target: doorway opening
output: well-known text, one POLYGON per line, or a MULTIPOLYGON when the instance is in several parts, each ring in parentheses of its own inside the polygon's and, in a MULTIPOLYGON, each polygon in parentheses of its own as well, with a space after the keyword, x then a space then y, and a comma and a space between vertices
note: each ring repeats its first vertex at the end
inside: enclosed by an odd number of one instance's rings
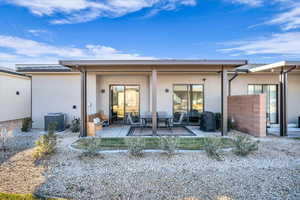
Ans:
POLYGON ((140 114, 140 86, 138 85, 110 85, 110 119, 111 123, 113 123, 122 124, 127 122, 126 118, 127 114, 131 113, 132 118, 135 120, 139 118, 140 114))

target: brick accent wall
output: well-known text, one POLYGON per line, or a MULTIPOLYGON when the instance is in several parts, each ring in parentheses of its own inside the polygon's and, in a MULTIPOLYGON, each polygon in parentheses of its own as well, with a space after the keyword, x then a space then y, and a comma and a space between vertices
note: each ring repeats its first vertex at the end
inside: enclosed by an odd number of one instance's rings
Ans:
POLYGON ((254 136, 258 137, 262 137, 266 136, 266 94, 260 94, 258 95, 251 95, 229 96, 228 99, 228 115, 230 119, 234 119, 235 123, 235 129, 254 136))
POLYGON ((8 131, 13 130, 17 128, 21 128, 22 126, 22 120, 24 119, 16 119, 18 120, 14 120, 4 121, 0 122, 0 128, 4 127, 4 129, 5 127, 8 131))

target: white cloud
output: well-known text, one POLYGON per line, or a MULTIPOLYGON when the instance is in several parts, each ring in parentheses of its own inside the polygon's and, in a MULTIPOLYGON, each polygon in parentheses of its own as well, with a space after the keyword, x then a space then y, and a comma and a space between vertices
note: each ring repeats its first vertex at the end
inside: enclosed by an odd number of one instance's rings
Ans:
POLYGON ((281 25, 283 30, 289 30, 293 29, 300 28, 300 2, 296 3, 291 3, 288 9, 287 9, 283 12, 277 15, 271 20, 268 21, 267 24, 277 25, 281 25))
POLYGON ((225 0, 227 1, 231 1, 233 3, 244 4, 250 6, 255 7, 263 5, 263 0, 225 0))
POLYGON ((16 58, 16 55, 7 53, 1 53, 0 51, 0 59, 11 59, 16 58))
POLYGON ((47 61, 53 61, 57 62, 57 60, 62 59, 125 59, 156 59, 153 57, 141 56, 138 54, 132 54, 124 53, 118 50, 111 47, 93 44, 89 44, 82 48, 71 47, 50 45, 51 44, 43 43, 36 41, 12 36, 0 35, 0 56, 2 65, 6 63, 9 65, 22 62, 27 63, 39 62, 47 63, 47 61), (8 50, 14 53, 8 53, 7 49, 8 50))
POLYGON ((144 8, 151 8, 157 11, 160 10, 174 10, 180 6, 192 6, 196 5, 196 0, 104 0, 100 1, 92 0, 64 0, 66 1, 58 0, 5 0, 9 3, 19 6, 25 7, 29 9, 33 14, 40 16, 45 16, 43 15, 51 16, 57 14, 62 14, 65 16, 63 18, 57 19, 50 21, 55 24, 67 24, 84 22, 93 20, 99 17, 118 17, 140 10, 144 8))
POLYGON ((32 29, 28 30, 28 32, 35 36, 38 36, 45 33, 49 33, 48 32, 47 30, 37 29, 32 29))
POLYGON ((233 53, 237 55, 250 55, 267 54, 282 55, 288 57, 300 57, 300 32, 291 32, 287 33, 274 34, 269 37, 265 37, 252 40, 232 42, 223 44, 227 45, 232 47, 219 50, 224 53, 233 53))

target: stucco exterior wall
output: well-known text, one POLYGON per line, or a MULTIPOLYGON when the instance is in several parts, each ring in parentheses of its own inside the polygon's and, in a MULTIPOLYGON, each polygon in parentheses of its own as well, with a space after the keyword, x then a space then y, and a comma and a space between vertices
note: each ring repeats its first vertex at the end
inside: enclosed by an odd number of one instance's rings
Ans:
MULTIPOLYGON (((39 128, 44 128, 44 115, 50 112, 62 112, 67 113, 69 122, 75 116, 80 117, 80 74, 33 74, 32 78, 33 112, 34 127, 39 128), (76 105, 77 109, 73 109, 73 105, 76 105)), ((205 74, 158 74, 157 103, 158 106, 157 111, 168 111, 171 115, 173 108, 173 84, 204 84, 204 111, 221 112, 221 82, 220 75, 207 73, 205 74), (169 93, 165 93, 165 89, 169 89, 169 93)), ((150 111, 151 103, 151 76, 147 75, 101 75, 93 73, 88 73, 87 86, 87 101, 88 105, 87 112, 92 113, 102 111, 109 116, 109 86, 113 84, 135 84, 140 85, 140 112, 150 111), (105 92, 101 93, 102 88, 105 92)), ((247 75, 241 75, 232 82, 232 95, 246 95, 248 84, 278 84, 278 75, 267 75, 249 74, 247 75)), ((300 99, 300 75, 289 75, 288 106, 288 118, 290 123, 295 123, 300 113, 299 99, 300 99)))
POLYGON ((0 73, 0 121, 6 121, 20 119, 30 117, 31 113, 31 81, 29 77, 18 76, 5 73, 0 73), (19 95, 16 94, 17 90, 19 93, 19 95))
POLYGON ((211 74, 201 74, 197 75, 185 74, 177 75, 179 74, 169 75, 159 74, 158 77, 157 100, 157 111, 165 111, 171 114, 173 113, 173 84, 204 84, 204 110, 214 112, 221 112, 221 80, 220 76, 211 74), (165 92, 165 89, 169 89, 168 93, 165 92))
MULTIPOLYGON (((246 95, 248 92, 248 84, 279 84, 279 78, 278 74, 267 75, 265 74, 249 74, 245 75, 241 75, 236 78, 232 83, 232 87, 231 91, 232 91, 231 95, 246 95)), ((300 98, 300 75, 298 74, 289 74, 288 79, 288 93, 287 97, 288 105, 288 122, 291 123, 297 123, 298 117, 299 115, 300 117, 300 106, 299 102, 300 98)), ((278 106, 278 114, 280 111, 280 107, 278 106)), ((279 97, 278 100, 278 104, 279 106, 280 101, 279 97)), ((278 95, 280 95, 280 92, 278 88, 278 95)))
POLYGON ((149 111, 149 79, 147 75, 97 75, 97 112, 101 111, 102 112, 108 116, 110 111, 109 104, 110 106, 109 97, 109 89, 110 85, 127 84, 131 84, 140 85, 140 112, 143 113, 147 111, 149 111), (100 93, 103 88, 105 91, 104 93, 100 93))
POLYGON ((52 112, 62 112, 67 114, 67 119, 69 123, 74 117, 80 117, 80 78, 79 74, 33 74, 32 77, 32 108, 33 128, 44 128, 44 117, 47 113, 52 112), (77 109, 73 109, 73 105, 75 105, 77 109))

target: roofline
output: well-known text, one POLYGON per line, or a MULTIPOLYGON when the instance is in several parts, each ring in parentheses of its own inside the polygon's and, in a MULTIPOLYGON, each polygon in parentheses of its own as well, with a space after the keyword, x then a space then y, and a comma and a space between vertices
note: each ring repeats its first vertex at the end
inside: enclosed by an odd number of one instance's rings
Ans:
POLYGON ((281 67, 292 66, 300 66, 300 61, 282 61, 278 62, 270 64, 263 65, 249 69, 249 72, 256 72, 272 69, 281 67))
POLYGON ((239 66, 247 64, 249 62, 246 60, 181 60, 173 59, 175 60, 169 59, 162 59, 160 60, 61 60, 60 59, 59 64, 71 68, 81 66, 97 66, 118 65, 232 65, 239 66))
POLYGON ((2 69, 0 67, 0 72, 12 75, 26 77, 30 78, 32 76, 30 76, 26 74, 20 73, 13 71, 2 69))
POLYGON ((28 73, 33 72, 71 72, 71 70, 69 69, 34 69, 30 68, 32 69, 17 69, 18 72, 24 72, 28 73))

